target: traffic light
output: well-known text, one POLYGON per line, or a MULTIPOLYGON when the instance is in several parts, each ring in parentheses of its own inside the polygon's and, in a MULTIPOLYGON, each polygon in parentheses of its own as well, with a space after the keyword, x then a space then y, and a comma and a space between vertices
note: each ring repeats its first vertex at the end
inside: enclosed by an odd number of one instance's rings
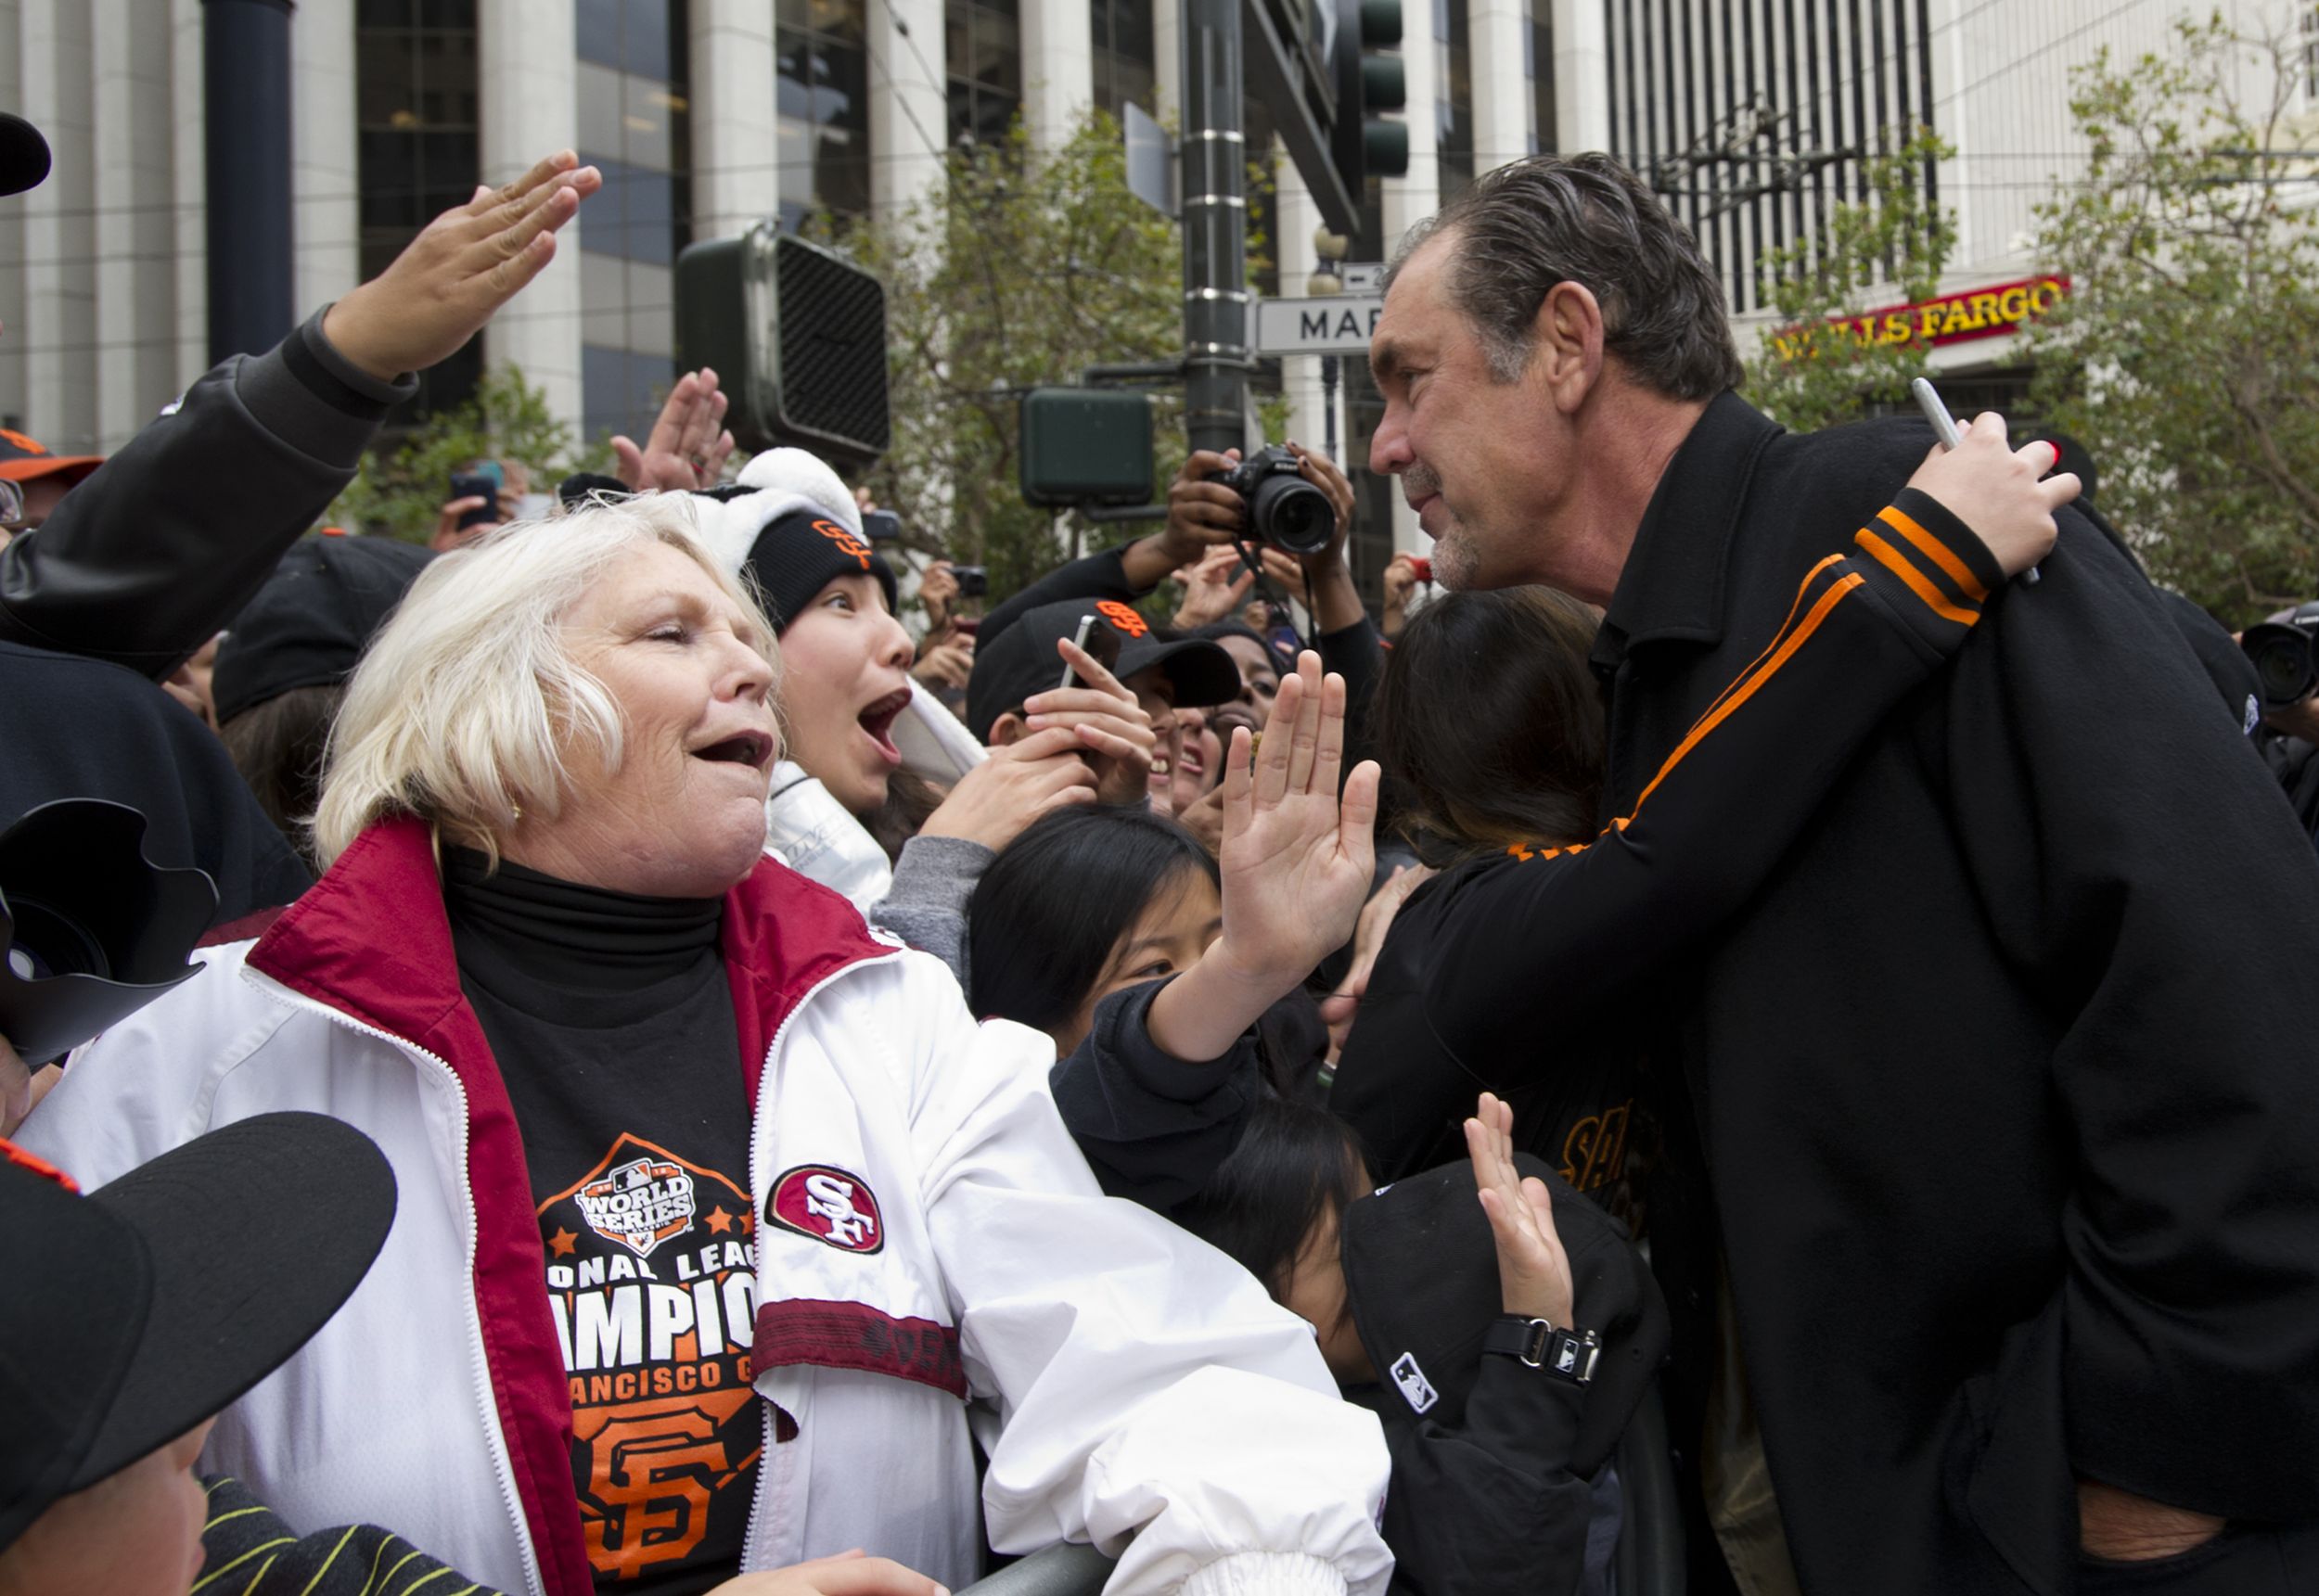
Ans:
POLYGON ((1402 110, 1407 103, 1404 65, 1397 51, 1403 36, 1402 0, 1336 0, 1338 15, 1334 52, 1336 100, 1330 159, 1356 203, 1367 178, 1405 176, 1409 164, 1409 137, 1406 122, 1378 113, 1402 110))
POLYGON ((1147 394, 1136 390, 1054 386, 1031 389, 1020 400, 1019 483, 1026 504, 1040 506, 1141 504, 1150 498, 1155 467, 1150 399, 1147 394))
POLYGON ((873 464, 890 443, 885 293, 880 280, 839 253, 781 232, 767 219, 737 237, 701 241, 684 249, 676 263, 674 291, 679 370, 713 366, 731 402, 725 422, 740 446, 752 451, 788 444, 826 456, 843 471, 858 471, 873 464))

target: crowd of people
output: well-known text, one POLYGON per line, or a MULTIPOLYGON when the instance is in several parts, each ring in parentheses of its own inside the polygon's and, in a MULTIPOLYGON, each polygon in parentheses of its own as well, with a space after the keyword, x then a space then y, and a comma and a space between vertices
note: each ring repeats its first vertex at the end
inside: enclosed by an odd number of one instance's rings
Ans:
MULTIPOLYGON (((106 461, 0 447, 14 535, 0 551, 0 1592, 944 1596, 1004 1560, 1075 1540, 1107 1554, 1111 1596, 1608 1596, 1633 1578, 1641 1473, 1673 1482, 1656 1587, 1747 1593, 2289 1592, 2319 1581, 2319 853, 2292 804, 2306 705, 2261 729, 2237 647, 2150 584, 2051 444, 1981 415, 1947 449, 1913 419, 1789 436, 1748 405, 1716 277, 1657 199, 1607 157, 1535 157, 1482 178, 1401 246, 1370 356, 1385 408, 1366 467, 1400 478, 1432 552, 1392 563, 1373 620, 1345 554, 1355 494, 1340 462, 1288 445, 1336 528, 1309 553, 1260 546, 1223 453, 1186 461, 1160 530, 989 602, 955 568, 871 536, 865 492, 798 449, 735 460, 717 375, 687 372, 614 472, 537 492, 521 461, 462 471, 429 547, 314 528, 397 403, 535 277, 602 178, 566 151, 453 211, 268 353, 226 361, 106 461), (189 866, 215 888, 173 945, 189 866), (1647 1405, 1669 1438, 1621 1451, 1647 1405)), ((40 181, 40 135, 0 117, 0 190, 40 181)))

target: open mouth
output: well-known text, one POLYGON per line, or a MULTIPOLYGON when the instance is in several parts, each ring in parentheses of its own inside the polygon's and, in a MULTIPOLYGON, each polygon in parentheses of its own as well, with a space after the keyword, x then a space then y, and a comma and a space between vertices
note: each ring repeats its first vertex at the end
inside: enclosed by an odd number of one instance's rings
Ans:
POLYGON ((876 700, 865 708, 857 718, 862 728, 890 763, 900 764, 901 753, 890 735, 893 723, 910 704, 912 694, 907 687, 876 700))
POLYGON ((775 740, 769 734, 749 731, 691 751, 694 757, 711 762, 728 762, 762 770, 771 762, 775 749, 775 740))

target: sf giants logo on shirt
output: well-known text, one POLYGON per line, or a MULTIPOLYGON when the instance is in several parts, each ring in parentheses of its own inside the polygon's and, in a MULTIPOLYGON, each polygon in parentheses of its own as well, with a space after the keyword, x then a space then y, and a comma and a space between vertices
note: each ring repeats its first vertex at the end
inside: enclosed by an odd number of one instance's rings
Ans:
POLYGON ((816 519, 812 524, 814 530, 833 543, 841 553, 857 560, 865 572, 870 569, 870 550, 852 532, 840 524, 824 519, 816 519))
POLYGON ((766 1220, 839 1249, 862 1254, 881 1251, 884 1238, 878 1203, 868 1185, 856 1175, 830 1166, 810 1165, 794 1168, 776 1179, 765 1207, 766 1220))

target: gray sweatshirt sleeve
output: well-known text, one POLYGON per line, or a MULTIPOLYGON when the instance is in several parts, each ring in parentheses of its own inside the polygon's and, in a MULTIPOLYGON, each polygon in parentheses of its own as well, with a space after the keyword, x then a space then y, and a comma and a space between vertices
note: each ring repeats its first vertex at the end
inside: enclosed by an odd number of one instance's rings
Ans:
POLYGON ((106 659, 157 678, 166 675, 238 613, 295 540, 308 530, 349 480, 391 407, 416 392, 415 376, 386 384, 351 364, 321 334, 325 308, 264 355, 233 357, 211 370, 61 501, 45 523, 0 547, 0 640, 106 659))
POLYGON ((907 840, 894 867, 890 891, 869 913, 870 924, 899 937, 915 949, 942 958, 963 987, 967 983, 966 915, 967 902, 980 876, 995 857, 993 850, 965 838, 916 836, 907 840))

